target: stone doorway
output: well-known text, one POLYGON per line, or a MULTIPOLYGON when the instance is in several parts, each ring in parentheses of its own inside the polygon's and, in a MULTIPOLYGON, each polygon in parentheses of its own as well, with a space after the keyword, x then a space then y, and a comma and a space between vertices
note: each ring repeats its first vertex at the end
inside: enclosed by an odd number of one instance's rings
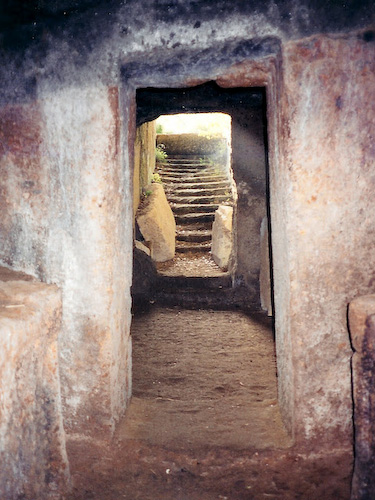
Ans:
MULTIPOLYGON (((151 301, 156 301, 158 306, 180 306, 190 309, 201 309, 195 313, 191 313, 190 320, 193 332, 194 317, 199 325, 201 315, 209 314, 207 310, 240 308, 259 312, 264 302, 260 296, 260 283, 262 256, 261 251, 266 247, 264 262, 270 257, 268 235, 263 226, 268 227, 269 202, 268 197, 266 99, 264 88, 248 89, 220 89, 213 81, 195 88, 189 89, 151 89, 139 90, 137 95, 138 111, 138 125, 142 125, 142 120, 155 118, 166 111, 212 111, 227 112, 231 117, 231 132, 232 140, 231 163, 234 179, 237 183, 238 200, 235 206, 233 249, 233 262, 225 284, 216 274, 209 277, 199 269, 191 276, 171 275, 166 279, 156 281, 156 292, 151 301), (216 290, 214 283, 218 284, 216 290)), ((148 336, 139 338, 140 332, 147 330, 151 335, 152 325, 155 324, 155 336, 160 333, 156 326, 160 318, 168 314, 161 312, 161 317, 153 309, 142 318, 135 318, 133 331, 135 370, 141 370, 145 362, 137 363, 142 356, 139 350, 147 347, 144 343, 148 336)), ((133 374, 136 400, 131 404, 131 426, 142 427, 145 423, 140 421, 138 404, 144 404, 141 387, 145 376, 142 370, 133 374)), ((264 328, 263 333, 273 344, 271 320, 264 328)), ((243 327, 251 337, 253 324, 243 327)), ((183 350, 186 348, 182 334, 178 344, 183 350)), ((211 318, 212 324, 224 318, 219 315, 211 318)), ((164 379, 159 367, 154 377, 164 379)), ((232 369, 236 372, 236 361, 234 355, 232 369)), ((270 278, 267 284, 263 283, 263 288, 270 287, 270 278)), ((262 447, 260 435, 256 446, 262 447)), ((204 414, 204 409, 200 408, 197 411, 200 415, 204 414)), ((227 329, 231 320, 226 315, 227 329)), ((163 418, 156 418, 155 422, 162 422, 163 418)), ((186 311, 181 311, 181 315, 190 314, 186 311)), ((156 366, 157 358, 150 363, 156 366)), ((276 376, 272 382, 276 388, 276 376)), ((272 406, 278 406, 275 398, 272 406)), ((169 434, 164 428, 159 431, 169 434)), ((177 387, 181 380, 176 378, 177 387)), ((251 372, 251 364, 246 368, 251 372)), ((154 389, 150 386, 145 392, 154 389)), ((209 356, 208 352, 199 354, 209 356)), ((267 320, 267 313, 262 317, 267 320)), ((174 323, 169 320, 169 327, 174 323)), ((218 383, 219 391, 223 388, 218 383)), ((176 316, 175 329, 178 321, 176 316)), ((276 438, 268 436, 269 440, 276 438)), ((211 326, 212 332, 216 328, 211 326)), ((156 393, 155 398, 159 401, 156 393)))
POLYGON ((261 272, 261 262, 269 269, 268 252, 266 259, 261 259, 261 248, 268 250, 268 235, 263 231, 263 247, 261 243, 261 225, 268 227, 267 218, 268 209, 267 164, 266 98, 265 89, 261 87, 251 88, 222 89, 213 81, 196 87, 179 89, 159 89, 155 88, 139 89, 137 93, 137 125, 141 125, 148 120, 152 120, 163 114, 202 112, 220 112, 230 114, 232 121, 232 148, 231 163, 234 180, 237 186, 237 201, 234 208, 233 225, 233 246, 229 272, 232 291, 228 300, 240 307, 258 310, 266 302, 260 298, 260 275, 263 280, 263 289, 270 289, 269 272, 261 272))

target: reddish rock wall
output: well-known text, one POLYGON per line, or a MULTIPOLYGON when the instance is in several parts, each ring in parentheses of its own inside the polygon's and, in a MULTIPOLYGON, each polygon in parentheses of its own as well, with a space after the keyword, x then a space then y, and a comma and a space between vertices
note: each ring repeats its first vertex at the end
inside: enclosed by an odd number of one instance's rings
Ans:
POLYGON ((347 37, 314 37, 301 42, 290 42, 285 46, 283 56, 283 80, 279 105, 279 144, 271 172, 271 200, 277 343, 280 397, 285 420, 290 423, 297 441, 320 440, 320 445, 351 446, 352 404, 350 389, 350 348, 346 318, 347 304, 355 296, 373 291, 375 268, 373 214, 375 209, 373 193, 374 185, 375 47, 358 36, 347 37))
POLYGON ((62 420, 57 342, 57 338, 61 329, 61 295, 57 287, 36 282, 24 281, 24 276, 19 276, 15 273, 3 272, 0 267, 0 280, 4 279, 8 282, 0 281, 0 380, 1 394, 0 425, 0 498, 10 500, 22 498, 35 499, 59 498, 69 490, 69 470, 65 447, 65 436, 62 420))
POLYGON ((351 500, 361 500, 375 498, 375 422, 373 417, 375 409, 375 400, 374 396, 375 386, 375 295, 359 296, 350 303, 348 314, 351 341, 354 353, 352 360, 352 371, 354 414, 355 440, 355 464, 352 483, 351 500))
POLYGON ((44 199, 51 202, 46 257, 48 264, 48 279, 60 283, 63 291, 63 332, 60 343, 61 372, 66 428, 69 434, 81 433, 99 436, 102 432, 111 434, 115 422, 124 411, 131 387, 131 341, 129 336, 130 318, 130 292, 132 261, 132 202, 130 169, 121 153, 121 144, 124 139, 120 124, 119 95, 117 89, 95 84, 83 88, 67 87, 60 91, 48 88, 43 93, 42 103, 43 117, 43 161, 49 173, 49 192, 44 199))
POLYGON ((45 199, 45 194, 49 190, 48 185, 49 179, 41 164, 42 120, 40 107, 38 102, 32 101, 28 103, 9 105, 0 108, 0 169, 1 173, 0 206, 2 216, 0 222, 0 253, 4 263, 30 273, 35 276, 42 278, 45 270, 45 263, 43 258, 44 242, 48 229, 48 206, 45 199))
MULTIPOLYGON (((128 129, 135 131, 135 88, 149 85, 177 87, 214 80, 225 86, 267 86, 271 206, 279 396, 285 422, 299 443, 349 447, 351 438, 350 351, 346 323, 346 305, 354 296, 374 292, 373 268, 374 159, 375 73, 373 31, 351 35, 315 36, 298 42, 289 38, 301 36, 291 24, 289 32, 278 30, 279 19, 268 15, 261 19, 248 16, 216 20, 216 30, 187 26, 181 13, 182 30, 174 28, 170 44, 164 44, 164 27, 155 33, 152 23, 143 30, 129 31, 127 14, 113 32, 110 28, 89 52, 96 38, 92 36, 84 48, 73 35, 78 23, 66 29, 75 43, 43 33, 40 46, 16 72, 12 57, 2 65, 1 144, 1 225, 0 261, 60 286, 63 294, 63 328, 59 347, 66 427, 70 434, 98 435, 103 429, 110 431, 123 411, 130 393, 131 342, 129 338, 132 229, 131 155, 128 129), (126 89, 120 99, 117 90, 121 72, 126 89), (14 104, 3 104, 10 95, 14 104), (39 99, 27 100, 28 92, 39 99), (10 81, 17 74, 17 82, 10 81)), ((253 222, 244 217, 242 227, 253 222)))
POLYGON ((40 90, 40 101, 0 109, 2 144, 0 166, 3 173, 1 197, 2 218, 0 260, 13 268, 23 270, 48 282, 56 283, 63 289, 63 326, 59 344, 65 425, 69 433, 85 433, 112 432, 115 420, 123 413, 130 391, 130 297, 132 242, 132 205, 130 191, 130 170, 124 167, 119 145, 121 138, 118 89, 96 85, 83 88, 67 87, 62 90, 46 87, 40 90))

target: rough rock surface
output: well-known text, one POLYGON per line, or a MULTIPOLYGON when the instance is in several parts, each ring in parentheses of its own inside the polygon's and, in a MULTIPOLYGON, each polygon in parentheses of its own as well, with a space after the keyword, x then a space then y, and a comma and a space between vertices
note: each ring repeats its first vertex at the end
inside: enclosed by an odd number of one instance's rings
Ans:
POLYGON ((0 419, 0 498, 8 500, 60 498, 69 488, 69 470, 65 447, 65 437, 62 422, 60 387, 57 353, 57 338, 61 325, 61 295, 57 287, 33 281, 23 281, 23 277, 13 273, 15 281, 10 280, 9 270, 5 277, 7 281, 0 281, 0 351, 3 355, 0 361, 0 378, 1 396, 0 419))
POLYGON ((19 105, 9 105, 0 108, 0 166, 1 176, 0 203, 2 215, 0 225, 0 262, 29 274, 45 282, 57 284, 62 291, 63 303, 62 333, 59 337, 59 355, 64 421, 66 433, 97 435, 104 427, 110 434, 116 420, 124 410, 130 389, 130 364, 131 340, 128 335, 130 320, 130 292, 133 243, 132 204, 132 197, 124 188, 130 181, 129 169, 125 173, 120 148, 120 113, 118 88, 89 85, 78 88, 49 88, 39 100, 19 105))
POLYGON ((173 258, 175 253, 175 236, 176 226, 172 211, 166 198, 162 184, 154 183, 149 186, 151 193, 146 201, 145 205, 140 210, 137 216, 137 221, 141 232, 146 241, 151 243, 151 256, 154 261, 159 262, 164 262, 173 258))
POLYGON ((222 205, 215 211, 215 218, 212 229, 212 256, 217 265, 225 271, 228 267, 228 263, 232 248, 232 229, 233 207, 222 205))
POLYGON ((286 119, 277 138, 285 156, 280 164, 270 155, 270 188, 276 339, 279 375, 279 394, 285 420, 293 421, 295 435, 300 439, 352 448, 352 406, 350 365, 351 351, 347 326, 347 304, 357 296, 374 292, 373 219, 374 199, 370 199, 374 188, 372 168, 375 152, 369 141, 374 129, 375 95, 375 44, 366 42, 358 36, 341 39, 319 37, 303 42, 287 44, 285 55, 284 83, 281 113, 286 119))
POLYGON ((0 84, 0 207, 0 262, 61 286, 63 294, 63 328, 59 342, 65 429, 70 433, 97 436, 98 429, 111 429, 124 412, 131 388, 130 293, 133 245, 132 175, 136 113, 136 89, 155 87, 185 88, 212 81, 227 87, 266 87, 267 123, 257 129, 259 137, 246 140, 254 120, 242 108, 233 121, 233 167, 238 188, 237 228, 247 228, 237 241, 237 266, 234 281, 247 284, 246 299, 259 300, 259 226, 266 212, 263 137, 267 139, 275 295, 275 315, 280 408, 285 422, 297 441, 319 449, 339 446, 351 451, 352 408, 350 374, 350 347, 347 329, 346 305, 356 296, 374 292, 374 184, 375 44, 373 0, 341 2, 283 0, 255 1, 153 1, 101 2, 101 9, 86 0, 51 2, 15 0, 7 3, 1 19, 0 84), (246 143, 256 145, 258 153, 250 159, 246 143))
POLYGON ((352 485, 351 500, 375 499, 375 423, 373 417, 375 409, 375 294, 359 297, 351 302, 349 308, 349 324, 352 343, 354 351, 352 362, 355 439, 355 464, 352 485))
MULTIPOLYGON (((132 298, 132 306, 133 310, 140 308, 148 307, 149 301, 150 300, 156 279, 156 267, 150 256, 150 253, 147 253, 137 245, 134 247, 133 260, 133 277, 131 290, 132 298)), ((144 248, 145 246, 141 244, 144 248)))

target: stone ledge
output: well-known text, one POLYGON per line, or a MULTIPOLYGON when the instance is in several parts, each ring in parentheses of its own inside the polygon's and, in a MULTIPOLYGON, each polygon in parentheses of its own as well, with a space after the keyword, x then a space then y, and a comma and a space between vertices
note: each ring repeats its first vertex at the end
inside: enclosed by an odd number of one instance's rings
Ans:
POLYGON ((10 272, 6 272, 7 282, 0 282, 0 354, 1 417, 0 424, 0 498, 11 500, 20 498, 31 499, 41 499, 60 498, 69 489, 70 481, 69 468, 65 446, 65 436, 62 423, 57 347, 57 340, 61 322, 61 291, 55 286, 33 281, 23 281, 15 272, 13 281, 10 272))

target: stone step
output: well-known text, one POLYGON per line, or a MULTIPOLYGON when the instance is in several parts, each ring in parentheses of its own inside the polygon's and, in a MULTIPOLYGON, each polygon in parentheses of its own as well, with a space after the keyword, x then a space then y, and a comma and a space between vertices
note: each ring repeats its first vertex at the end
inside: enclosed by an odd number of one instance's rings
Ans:
POLYGON ((177 196, 206 196, 223 195, 227 196, 227 198, 231 199, 231 193, 228 193, 228 189, 226 188, 215 188, 209 189, 208 187, 205 189, 200 189, 176 188, 173 193, 177 196))
POLYGON ((167 169, 167 170, 162 169, 158 169, 157 172, 161 177, 168 178, 174 178, 179 179, 188 177, 192 177, 194 179, 201 177, 202 178, 220 177, 225 179, 229 179, 228 178, 225 172, 219 171, 213 168, 211 169, 206 169, 198 170, 200 169, 186 171, 186 170, 167 169))
POLYGON ((214 212, 216 211, 219 206, 218 204, 179 204, 171 203, 171 207, 174 214, 186 214, 196 212, 196 213, 201 212, 209 213, 214 212))
POLYGON ((258 313, 260 318, 263 314, 259 314, 259 307, 254 303, 249 303, 248 298, 237 295, 235 289, 209 290, 202 290, 196 291, 193 289, 181 289, 172 290, 160 290, 154 297, 154 304, 169 307, 178 307, 193 310, 207 309, 216 310, 237 310, 241 309, 253 313, 258 313))
POLYGON ((212 222, 214 219, 215 214, 213 213, 188 213, 190 214, 179 215, 175 215, 175 219, 176 223, 181 224, 189 224, 193 222, 212 222))
POLYGON ((204 162, 209 164, 210 162, 208 160, 200 159, 201 158, 197 156, 185 157, 187 156, 182 156, 176 157, 178 156, 172 156, 168 155, 167 159, 164 161, 159 163, 166 164, 170 162, 179 164, 180 163, 197 163, 202 164, 200 163, 204 162))
POLYGON ((214 176, 219 175, 224 176, 225 174, 221 172, 215 171, 215 169, 211 169, 209 170, 205 169, 199 170, 201 169, 183 169, 179 170, 171 169, 166 170, 159 170, 158 172, 161 178, 165 178, 171 177, 183 179, 187 177, 192 177, 195 179, 201 177, 205 178, 214 176))
POLYGON ((178 229, 176 233, 176 241, 200 242, 207 241, 211 242, 212 236, 212 230, 201 229, 201 230, 195 228, 195 225, 193 229, 178 229))
POLYGON ((186 276, 173 276, 159 275, 157 278, 157 286, 164 290, 169 290, 183 288, 183 289, 187 288, 191 290, 197 290, 201 289, 205 291, 208 290, 215 290, 230 289, 232 286, 232 278, 228 273, 224 273, 220 276, 209 277, 199 276, 188 277, 186 276))
POLYGON ((205 195, 185 196, 177 195, 172 193, 168 195, 168 200, 170 203, 193 204, 205 204, 216 203, 232 205, 233 202, 230 196, 224 195, 205 195))
POLYGON ((160 177, 164 184, 171 184, 171 185, 183 183, 202 183, 209 184, 221 182, 226 183, 229 187, 230 183, 227 177, 219 175, 214 174, 206 176, 199 175, 195 176, 172 176, 161 174, 160 177))
POLYGON ((178 183, 169 184, 171 183, 165 183, 165 187, 176 190, 181 189, 210 189, 222 188, 225 189, 231 193, 231 188, 227 181, 220 181, 204 182, 198 181, 200 182, 193 182, 181 181, 178 183))
POLYGON ((195 222, 194 221, 188 222, 186 221, 182 224, 177 224, 176 227, 176 234, 183 234, 187 232, 193 231, 199 231, 212 232, 212 222, 208 221, 204 222, 200 222, 199 225, 195 222))
POLYGON ((214 164, 213 163, 206 161, 202 161, 195 159, 196 160, 180 159, 174 159, 168 158, 164 165, 178 165, 176 166, 184 165, 191 166, 189 165, 204 166, 211 166, 214 164))
MULTIPOLYGON (((213 167, 217 168, 218 165, 214 163, 210 163, 197 161, 193 162, 194 161, 181 161, 177 162, 169 160, 169 161, 162 163, 158 163, 158 166, 163 169, 168 168, 173 168, 177 169, 177 170, 186 166, 187 168, 191 167, 202 168, 213 168, 213 167)), ((222 168, 221 166, 218 168, 222 168)))
POLYGON ((238 300, 232 287, 232 278, 228 273, 224 273, 219 276, 211 277, 195 276, 195 277, 159 275, 157 281, 153 298, 158 305, 177 306, 189 309, 201 309, 205 308, 221 310, 226 310, 235 309, 242 306, 242 302, 238 300))
POLYGON ((168 172, 173 171, 177 172, 181 172, 185 171, 187 172, 192 171, 196 171, 198 172, 204 170, 209 167, 213 168, 213 166, 208 166, 204 164, 195 163, 187 164, 182 163, 180 164, 176 164, 171 163, 167 164, 164 164, 161 168, 160 170, 168 172))
POLYGON ((237 304, 234 296, 233 289, 226 289, 226 288, 214 290, 207 289, 205 290, 197 290, 193 288, 180 288, 182 289, 163 290, 159 290, 154 298, 156 304, 164 306, 175 306, 187 309, 195 310, 202 309, 225 310, 230 310, 235 309, 241 306, 241 304, 237 304))
POLYGON ((166 163, 158 163, 157 166, 162 170, 174 170, 178 171, 184 168, 190 169, 195 168, 199 170, 212 169, 221 170, 222 168, 220 165, 212 163, 208 164, 209 163, 193 162, 178 162, 180 163, 170 161, 166 163))
POLYGON ((223 171, 213 165, 209 165, 193 163, 189 164, 174 164, 170 164, 162 165, 158 165, 158 170, 169 173, 170 172, 174 172, 177 174, 184 171, 191 172, 199 172, 212 171, 221 172, 223 171))
POLYGON ((179 253, 208 253, 211 249, 211 242, 176 242, 176 252, 179 253))
POLYGON ((201 156, 195 155, 188 155, 190 156, 184 155, 186 156, 180 155, 168 155, 164 162, 193 162, 200 163, 204 162, 207 163, 211 163, 212 161, 211 159, 205 158, 201 156))

